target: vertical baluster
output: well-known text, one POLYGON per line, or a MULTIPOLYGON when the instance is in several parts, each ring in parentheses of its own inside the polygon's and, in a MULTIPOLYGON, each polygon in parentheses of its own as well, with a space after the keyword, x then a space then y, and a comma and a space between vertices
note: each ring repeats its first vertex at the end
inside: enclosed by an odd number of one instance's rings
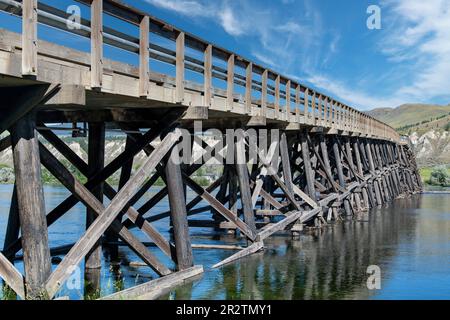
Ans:
POLYGON ((301 89, 300 85, 297 85, 296 88, 295 102, 296 104, 296 122, 300 122, 300 93, 301 89))
POLYGON ((286 96, 286 121, 290 121, 291 109, 291 80, 287 80, 286 87, 285 86, 286 96))
POLYGON ((234 102, 234 77, 235 59, 235 55, 231 54, 228 59, 227 70, 227 110, 229 111, 233 110, 234 102))
POLYGON ((91 6, 91 88, 102 88, 103 66, 103 4, 103 0, 93 0, 91 6))
POLYGON ((251 115, 252 107, 252 87, 253 83, 252 79, 253 71, 253 66, 252 62, 249 62, 246 69, 246 93, 245 97, 246 103, 246 113, 250 115, 251 115))
POLYGON ((37 0, 24 0, 22 6, 22 71, 22 75, 29 76, 37 76, 37 8, 37 0))
POLYGON ((275 119, 279 119, 280 113, 280 77, 281 76, 277 75, 275 81, 275 119))
POLYGON ((139 95, 142 97, 147 97, 149 93, 150 80, 149 77, 149 40, 150 24, 150 20, 149 16, 144 16, 140 23, 140 50, 139 54, 140 54, 139 58, 140 62, 139 67, 139 95))
POLYGON ((206 47, 204 54, 204 106, 206 106, 210 107, 212 102, 212 45, 208 44, 206 47))
POLYGON ((268 74, 268 70, 264 70, 262 76, 262 85, 261 104, 261 116, 265 117, 266 116, 267 108, 267 90, 268 74))
POLYGON ((185 32, 180 32, 176 39, 176 103, 184 103, 184 93, 185 71, 185 32))

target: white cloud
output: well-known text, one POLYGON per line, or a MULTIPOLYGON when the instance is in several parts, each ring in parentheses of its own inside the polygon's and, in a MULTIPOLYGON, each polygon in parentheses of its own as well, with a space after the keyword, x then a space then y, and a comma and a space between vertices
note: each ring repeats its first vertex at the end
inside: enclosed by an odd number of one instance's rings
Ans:
POLYGON ((193 0, 145 0, 149 3, 155 6, 168 10, 174 11, 181 14, 191 16, 209 16, 212 14, 208 7, 203 4, 197 1, 193 0))
POLYGON ((243 35, 244 31, 242 27, 235 17, 233 12, 230 7, 224 7, 218 14, 220 19, 221 25, 224 29, 225 31, 231 35, 236 36, 243 35))
POLYGON ((405 76, 411 79, 395 91, 394 96, 407 96, 411 99, 424 100, 441 97, 450 97, 450 20, 450 0, 431 0, 427 1, 415 0, 384 0, 383 5, 389 13, 388 18, 390 24, 387 37, 383 38, 380 44, 381 50, 390 60, 409 65, 409 69, 405 76))

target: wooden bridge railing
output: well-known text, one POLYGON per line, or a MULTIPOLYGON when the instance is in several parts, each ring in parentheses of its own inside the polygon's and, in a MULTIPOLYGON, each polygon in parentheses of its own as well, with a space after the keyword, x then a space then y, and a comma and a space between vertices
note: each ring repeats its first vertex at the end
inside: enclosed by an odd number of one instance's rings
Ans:
POLYGON ((203 102, 205 106, 211 106, 215 95, 223 95, 226 99, 226 110, 234 111, 236 100, 243 100, 248 115, 256 105, 259 109, 259 115, 266 116, 269 110, 275 119, 341 130, 398 142, 400 138, 393 128, 320 92, 227 50, 219 47, 116 0, 75 0, 79 3, 90 6, 91 20, 82 19, 79 28, 67 28, 67 20, 70 14, 36 0, 0 0, 0 9, 22 17, 23 26, 22 31, 22 74, 28 76, 36 75, 38 71, 37 64, 38 48, 37 23, 41 23, 61 30, 89 38, 91 42, 91 88, 102 88, 103 68, 103 45, 107 44, 139 55, 139 96, 148 97, 150 88, 150 59, 175 66, 175 80, 176 102, 183 104, 184 100, 186 81, 185 74, 187 70, 203 75, 203 102), (103 20, 105 14, 126 22, 139 28, 139 38, 130 35, 104 25, 103 20), (175 43, 175 50, 153 43, 151 33, 175 43), (222 92, 213 87, 213 78, 226 82, 226 90, 222 92), (199 52, 203 55, 203 60, 187 55, 186 48, 199 52), (237 94, 236 85, 245 93, 242 98, 237 94), (225 62, 226 68, 222 67, 217 61, 225 62))

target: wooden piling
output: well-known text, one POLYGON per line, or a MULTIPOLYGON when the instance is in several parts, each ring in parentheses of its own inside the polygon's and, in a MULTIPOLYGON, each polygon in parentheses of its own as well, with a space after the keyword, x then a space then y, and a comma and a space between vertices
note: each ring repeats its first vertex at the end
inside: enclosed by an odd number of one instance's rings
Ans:
POLYGON ((26 286, 25 291, 27 299, 43 299, 47 298, 45 290, 45 283, 51 272, 50 257, 50 253, 48 243, 48 233, 46 221, 44 195, 42 183, 41 166, 37 134, 35 127, 35 117, 33 113, 29 113, 22 118, 12 127, 11 135, 16 181, 18 204, 22 238, 22 246, 24 254, 24 266, 26 286))

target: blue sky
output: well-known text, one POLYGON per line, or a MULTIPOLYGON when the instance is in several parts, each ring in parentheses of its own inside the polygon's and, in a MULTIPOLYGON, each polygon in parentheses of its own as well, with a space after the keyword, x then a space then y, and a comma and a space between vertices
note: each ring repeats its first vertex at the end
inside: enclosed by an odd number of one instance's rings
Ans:
MULTIPOLYGON (((312 86, 362 110, 378 107, 393 107, 410 102, 450 104, 450 0, 300 0, 141 0, 137 1, 125 0, 130 4, 218 45, 227 48, 301 82, 312 86), (368 5, 377 5, 381 8, 382 30, 369 30, 366 25, 368 5)), ((74 1, 59 0, 45 1, 61 7, 74 1)), ((0 27, 13 25, 3 18, 0 27)), ((88 47, 88 43, 79 42, 79 47, 88 47)))

